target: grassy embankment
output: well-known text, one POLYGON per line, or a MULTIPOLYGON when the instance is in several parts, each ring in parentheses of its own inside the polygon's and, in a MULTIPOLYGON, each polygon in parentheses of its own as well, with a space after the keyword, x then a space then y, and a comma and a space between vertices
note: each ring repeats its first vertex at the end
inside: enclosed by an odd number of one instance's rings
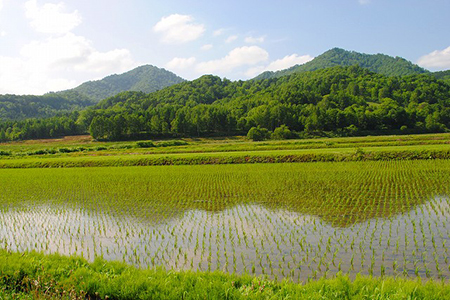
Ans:
POLYGON ((450 299, 450 285, 437 281, 430 281, 423 283, 419 280, 359 277, 352 281, 340 275, 332 279, 323 279, 302 284, 296 284, 289 282, 276 282, 245 275, 241 276, 219 272, 207 273, 165 271, 161 269, 149 270, 140 270, 121 263, 109 262, 99 259, 91 264, 80 258, 32 253, 17 254, 0 251, 0 298, 5 299, 170 299, 450 299))
POLYGON ((196 164, 272 163, 291 162, 336 161, 375 160, 400 159, 445 159, 450 158, 450 134, 431 134, 427 135, 389 136, 343 138, 330 138, 280 141, 251 142, 239 137, 223 139, 186 139, 177 145, 169 141, 154 142, 154 147, 142 148, 137 143, 123 142, 95 142, 87 137, 71 138, 67 139, 34 141, 0 144, 0 150, 5 154, 0 156, 0 168, 61 167, 125 166, 196 164))

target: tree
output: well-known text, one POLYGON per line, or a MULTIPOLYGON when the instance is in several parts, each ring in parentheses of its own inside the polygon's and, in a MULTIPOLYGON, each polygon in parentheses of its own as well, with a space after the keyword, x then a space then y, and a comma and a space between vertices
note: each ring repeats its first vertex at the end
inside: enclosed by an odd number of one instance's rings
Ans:
POLYGON ((257 127, 253 127, 248 131, 247 138, 252 140, 255 141, 261 141, 269 138, 270 135, 268 129, 264 128, 262 128, 259 126, 257 127))
POLYGON ((276 139, 279 140, 292 138, 293 136, 292 132, 289 129, 286 125, 282 125, 279 127, 277 127, 271 135, 272 139, 276 139))

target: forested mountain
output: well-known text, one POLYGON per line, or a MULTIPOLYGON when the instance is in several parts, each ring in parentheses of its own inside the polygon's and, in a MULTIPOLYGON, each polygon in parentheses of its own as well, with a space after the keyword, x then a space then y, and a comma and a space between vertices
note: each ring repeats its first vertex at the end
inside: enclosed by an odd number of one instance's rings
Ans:
POLYGON ((185 80, 173 73, 150 65, 144 65, 122 74, 108 76, 100 80, 86 82, 75 88, 68 91, 74 91, 91 99, 96 102, 124 91, 140 91, 146 93, 150 93, 171 85, 183 82, 185 80))
POLYGON ((317 70, 337 66, 347 66, 358 65, 361 67, 366 68, 374 72, 388 76, 403 76, 408 75, 428 73, 428 71, 400 57, 393 57, 382 54, 375 54, 375 55, 359 53, 354 51, 348 51, 338 48, 333 48, 318 56, 311 61, 301 65, 296 65, 290 68, 276 72, 268 71, 261 74, 255 78, 256 80, 280 77, 291 74, 317 70))
POLYGON ((82 109, 95 104, 94 102, 85 96, 73 91, 68 91, 60 93, 49 93, 42 96, 24 95, 0 95, 0 121, 11 120, 20 120, 30 118, 44 118, 53 116, 59 113, 64 113, 82 109))
POLYGON ((141 91, 147 93, 156 91, 168 86, 179 83, 185 80, 168 71, 149 65, 145 65, 122 74, 109 76, 97 81, 90 81, 82 84, 76 88, 55 93, 49 93, 42 96, 24 95, 0 95, 0 120, 20 120, 30 118, 47 118, 57 114, 66 113, 81 109, 93 105, 101 100, 114 95, 123 91, 141 91))
POLYGON ((433 76, 438 79, 443 80, 450 84, 450 70, 445 70, 447 71, 440 71, 432 73, 433 76))
POLYGON ((112 140, 142 137, 152 138, 160 136, 192 136, 246 134, 252 127, 259 126, 271 131, 283 125, 298 133, 315 134, 330 132, 340 135, 351 135, 375 132, 379 133, 406 132, 442 132, 450 130, 450 85, 429 75, 413 75, 401 77, 388 77, 357 66, 345 67, 337 67, 295 74, 287 76, 257 81, 232 81, 209 75, 190 82, 185 82, 148 94, 140 92, 123 92, 102 101, 92 108, 58 118, 0 123, 0 139, 6 140, 31 138, 55 135, 60 135, 89 132, 96 139, 112 140))

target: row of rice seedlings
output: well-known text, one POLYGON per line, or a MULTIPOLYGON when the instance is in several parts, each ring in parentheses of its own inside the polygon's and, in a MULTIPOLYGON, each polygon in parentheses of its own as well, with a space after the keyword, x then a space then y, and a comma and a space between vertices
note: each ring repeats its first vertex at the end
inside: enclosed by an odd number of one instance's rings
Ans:
POLYGON ((97 256, 122 260, 141 267, 163 266, 169 269, 220 270, 227 272, 261 274, 273 278, 290 278, 294 280, 332 276, 340 271, 348 274, 395 275, 446 278, 450 276, 447 241, 449 236, 448 220, 450 213, 448 193, 450 162, 407 161, 403 162, 376 162, 217 166, 201 166, 44 170, 6 170, 0 174, 3 183, 0 189, 1 214, 0 243, 4 248, 20 251, 32 250, 81 255, 91 260, 97 256))

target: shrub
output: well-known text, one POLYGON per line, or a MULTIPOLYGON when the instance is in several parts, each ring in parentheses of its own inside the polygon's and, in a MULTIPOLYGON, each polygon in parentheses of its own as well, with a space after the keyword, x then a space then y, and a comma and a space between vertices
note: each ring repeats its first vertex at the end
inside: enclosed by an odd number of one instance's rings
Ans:
POLYGON ((10 156, 12 153, 10 151, 6 151, 0 150, 0 156, 10 156))
POLYGON ((139 141, 135 143, 138 148, 145 148, 156 147, 154 143, 151 141, 139 141))
POLYGON ((261 141, 269 138, 270 134, 268 130, 269 129, 259 127, 253 127, 248 131, 247 138, 254 141, 261 141))
POLYGON ((187 145, 189 144, 185 141, 181 140, 173 140, 171 141, 166 141, 160 142, 155 146, 160 147, 178 146, 187 145))
POLYGON ((285 139, 289 139, 293 137, 293 134, 286 125, 282 125, 279 127, 277 127, 271 135, 272 139, 280 140, 285 139))

